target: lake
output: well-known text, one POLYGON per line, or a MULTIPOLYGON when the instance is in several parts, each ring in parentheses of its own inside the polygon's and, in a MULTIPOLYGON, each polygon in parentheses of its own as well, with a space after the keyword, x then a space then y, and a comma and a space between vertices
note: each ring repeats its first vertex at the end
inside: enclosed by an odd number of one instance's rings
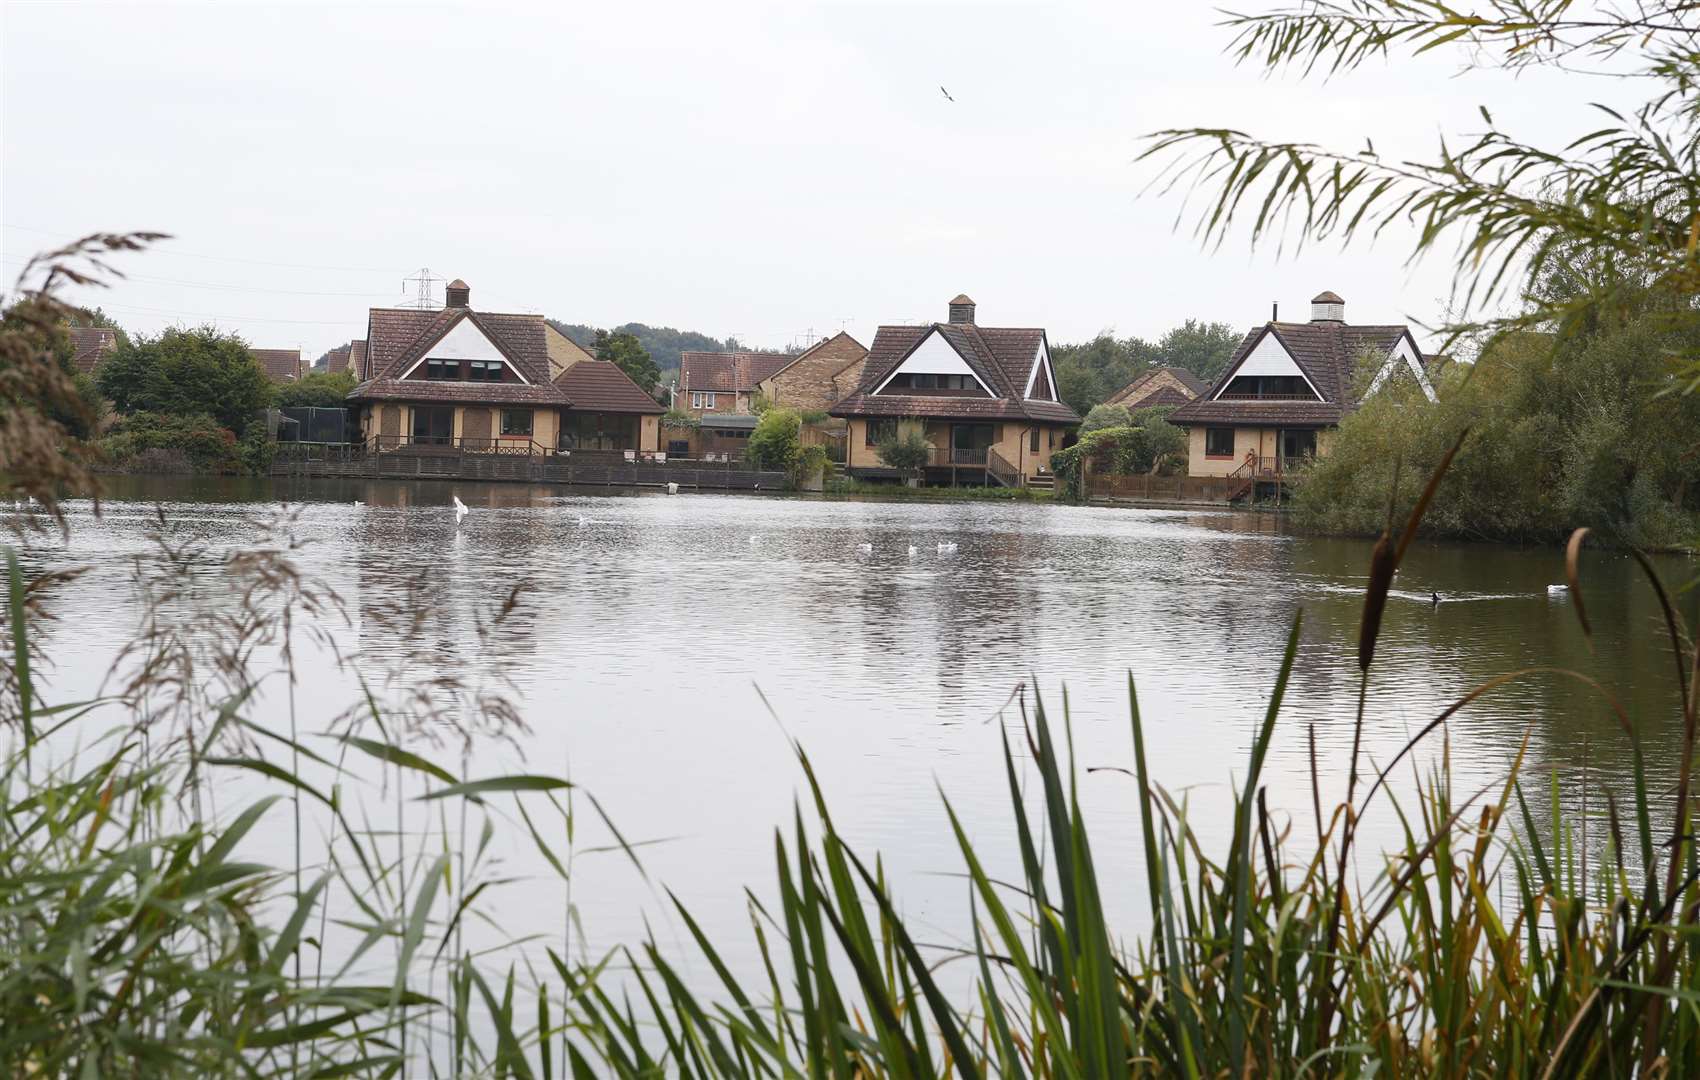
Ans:
MULTIPOLYGON (((948 796, 995 872, 1017 866, 998 730, 1009 730, 1021 757, 1019 702, 1061 714, 1065 691, 1079 766, 1083 796, 1114 912, 1132 932, 1146 917, 1131 769, 1127 679, 1136 681, 1155 778, 1190 801, 1193 823, 1219 854, 1230 830, 1229 795, 1265 709, 1295 613, 1304 612, 1298 657, 1266 771, 1270 805, 1312 830, 1307 729, 1313 729, 1325 807, 1344 789, 1358 687, 1356 640, 1369 543, 1295 536, 1280 517, 1240 513, 977 502, 850 501, 740 496, 584 496, 553 487, 118 478, 99 518, 79 503, 68 543, 42 542, 26 556, 29 569, 92 568, 54 595, 48 696, 61 701, 92 694, 141 616, 134 557, 148 554, 157 505, 166 538, 223 552, 247 550, 283 501, 297 507, 298 565, 340 595, 346 612, 298 634, 297 722, 304 733, 329 729, 359 690, 308 632, 316 629, 375 683, 382 672, 500 689, 505 678, 530 731, 480 741, 464 766, 456 742, 420 750, 478 777, 504 770, 569 776, 594 795, 643 859, 644 875, 607 845, 606 831, 584 819, 571 889, 590 951, 655 932, 664 947, 686 949, 662 887, 675 891, 741 970, 756 964, 744 887, 771 895, 774 828, 786 826, 804 786, 789 739, 810 754, 841 832, 865 856, 880 854, 902 909, 935 940, 961 940, 967 892, 940 798, 948 796), (458 528, 448 505, 454 494, 472 508, 458 528), (497 617, 513 587, 523 587, 513 612, 497 617)), ((1449 703, 1497 673, 1539 665, 1571 666, 1601 678, 1641 723, 1650 775, 1662 787, 1674 773, 1680 728, 1672 670, 1654 599, 1625 555, 1586 554, 1585 595, 1596 638, 1590 654, 1568 597, 1548 593, 1563 577, 1562 551, 1416 544, 1395 584, 1370 687, 1365 759, 1384 763, 1449 703)), ((1604 822, 1603 785, 1623 797, 1629 788, 1628 743, 1604 706, 1573 682, 1531 676, 1465 709, 1446 728, 1458 791, 1502 781, 1527 734, 1524 774, 1541 794, 1556 774, 1567 813, 1604 822)), ((502 933, 559 939, 568 892, 524 843, 501 850, 514 883, 492 893, 502 933)), ((1361 836, 1372 850, 1398 839, 1397 819, 1385 803, 1366 817, 1361 836)), ((253 709, 267 725, 287 725, 286 696, 274 682, 253 709)), ((1666 557, 1659 565, 1671 582, 1693 575, 1694 562, 1666 557)), ((266 842, 287 863, 287 826, 280 817, 266 842)), ((1444 745, 1436 736, 1417 760, 1431 763, 1444 745)))

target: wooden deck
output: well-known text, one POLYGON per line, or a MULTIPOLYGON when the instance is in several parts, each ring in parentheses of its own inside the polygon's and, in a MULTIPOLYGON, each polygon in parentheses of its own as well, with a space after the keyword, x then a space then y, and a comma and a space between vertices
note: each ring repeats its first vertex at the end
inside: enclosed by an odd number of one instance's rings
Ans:
POLYGON ((454 447, 411 446, 399 450, 369 451, 362 447, 301 446, 281 446, 270 473, 275 476, 303 477, 425 479, 534 483, 627 488, 663 488, 673 482, 682 490, 758 491, 773 492, 787 490, 787 478, 783 472, 746 468, 743 463, 671 459, 665 462, 626 461, 620 452, 581 451, 572 453, 488 453, 454 447))

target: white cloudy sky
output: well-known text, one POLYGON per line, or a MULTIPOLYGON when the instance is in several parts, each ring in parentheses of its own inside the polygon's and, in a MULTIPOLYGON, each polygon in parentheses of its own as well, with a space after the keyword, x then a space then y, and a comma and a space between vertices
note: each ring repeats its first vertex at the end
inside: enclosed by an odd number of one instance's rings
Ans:
POLYGON ((109 4, 0 0, 4 100, 0 126, 0 268, 9 281, 30 251, 89 230, 158 229, 176 238, 125 265, 131 280, 94 299, 134 330, 212 321, 264 346, 301 346, 310 355, 364 333, 365 308, 399 300, 403 278, 421 266, 471 283, 475 308, 540 312, 572 322, 666 324, 776 346, 843 325, 867 342, 877 324, 943 318, 948 297, 967 290, 986 324, 1045 325, 1056 343, 1104 330, 1153 335, 1189 315, 1251 325, 1277 300, 1292 318, 1324 287, 1343 293, 1354 322, 1437 315, 1451 276, 1441 261, 1407 269, 1397 236, 1374 249, 1249 252, 1243 241, 1211 254, 1175 223, 1177 200, 1143 193, 1152 171, 1134 162, 1142 134, 1163 126, 1218 125, 1358 149, 1370 135, 1383 155, 1430 153, 1440 134, 1476 132, 1483 102, 1504 127, 1559 145, 1591 123, 1574 106, 1601 86, 1458 72, 1454 59, 1396 60, 1326 83, 1235 68, 1210 3, 1144 0, 1107 4, 952 3, 432 4, 109 4))

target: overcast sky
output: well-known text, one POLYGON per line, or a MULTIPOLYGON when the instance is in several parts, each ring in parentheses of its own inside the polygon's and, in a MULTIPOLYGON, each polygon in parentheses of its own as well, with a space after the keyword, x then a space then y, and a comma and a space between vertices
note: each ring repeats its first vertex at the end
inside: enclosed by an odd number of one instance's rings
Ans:
POLYGON ((603 325, 640 320, 780 347, 843 326, 867 343, 878 323, 943 319, 951 295, 969 292, 985 325, 1044 325, 1055 344, 1105 331, 1153 336, 1189 316, 1248 326, 1267 318, 1272 300, 1292 319, 1324 288, 1344 295, 1349 321, 1433 320, 1447 296, 1451 269, 1440 260, 1408 270, 1400 236, 1371 249, 1249 252, 1243 239, 1211 254, 1175 222, 1179 201, 1143 192, 1153 170, 1134 161, 1144 132, 1175 125, 1227 126, 1357 150, 1370 135, 1383 156, 1431 154, 1440 135, 1477 132, 1486 103, 1502 127, 1557 145, 1593 124, 1576 109, 1599 85, 1457 72, 1455 59, 1395 60, 1328 82, 1234 67, 1209 3, 1139 0, 1104 5, 999 3, 385 4, 107 4, 0 0, 4 102, 0 120, 0 266, 8 283, 32 250, 93 230, 166 230, 176 238, 123 264, 131 279, 93 299, 134 331, 213 321, 258 345, 320 351, 364 334, 366 308, 403 300, 402 279, 422 267, 469 282, 474 306, 603 325))

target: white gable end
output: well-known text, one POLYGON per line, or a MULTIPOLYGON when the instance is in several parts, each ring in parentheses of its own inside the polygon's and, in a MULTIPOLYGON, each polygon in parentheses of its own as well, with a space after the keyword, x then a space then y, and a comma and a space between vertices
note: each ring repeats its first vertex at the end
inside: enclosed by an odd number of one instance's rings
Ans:
POLYGON ((1042 335, 1023 395, 1024 398, 1031 399, 1038 375, 1042 368, 1045 371, 1050 392, 1050 396, 1042 400, 1056 400, 1056 379, 1045 339, 1042 335))
POLYGON ((425 351, 424 355, 403 373, 402 378, 407 378, 425 359, 450 360, 495 361, 504 363, 524 382, 529 383, 524 374, 509 364, 501 351, 470 318, 463 318, 445 335, 425 351))
POLYGON ((1420 359, 1411 343, 1409 336, 1402 336, 1372 381, 1365 396, 1375 393, 1383 384, 1402 365, 1412 374, 1428 400, 1432 402, 1437 400, 1437 396, 1424 370, 1420 359))
POLYGON ((1265 334, 1242 361, 1223 382, 1222 390, 1226 389, 1234 376, 1295 376, 1301 378, 1319 400, 1325 400, 1274 333, 1265 334))
POLYGON ((969 376, 983 390, 990 393, 967 363, 956 350, 935 328, 910 355, 873 391, 880 394, 899 373, 925 373, 969 376))

